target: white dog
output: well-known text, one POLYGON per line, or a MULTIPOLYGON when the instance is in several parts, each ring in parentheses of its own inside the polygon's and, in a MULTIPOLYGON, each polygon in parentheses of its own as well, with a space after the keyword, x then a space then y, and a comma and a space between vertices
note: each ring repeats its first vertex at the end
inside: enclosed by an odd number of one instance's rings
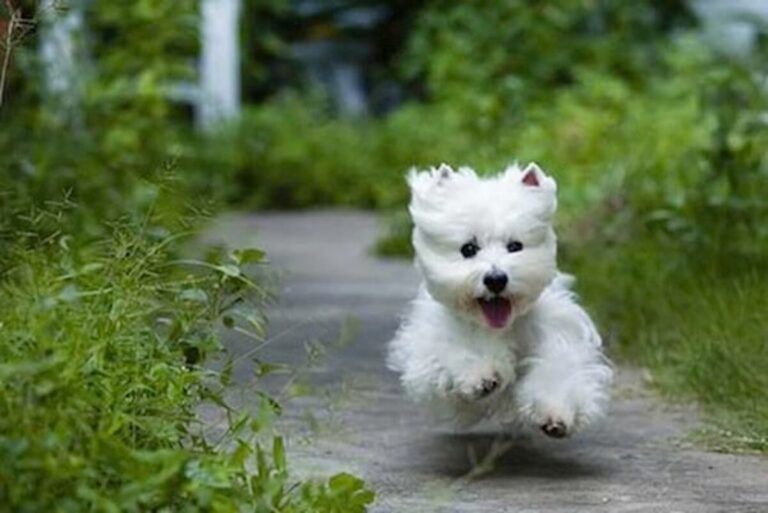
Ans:
POLYGON ((533 163, 522 169, 515 164, 493 178, 479 178, 473 170, 464 167, 455 171, 445 164, 438 168, 420 172, 413 169, 408 176, 411 193, 410 212, 415 226, 412 239, 424 285, 390 346, 389 367, 401 374, 401 382, 411 398, 447 409, 453 418, 466 425, 488 417, 542 429, 548 435, 559 439, 584 427, 605 411, 613 369, 602 353, 600 337, 587 313, 577 304, 569 287, 572 279, 556 270, 556 238, 551 222, 556 209, 556 182, 533 163))

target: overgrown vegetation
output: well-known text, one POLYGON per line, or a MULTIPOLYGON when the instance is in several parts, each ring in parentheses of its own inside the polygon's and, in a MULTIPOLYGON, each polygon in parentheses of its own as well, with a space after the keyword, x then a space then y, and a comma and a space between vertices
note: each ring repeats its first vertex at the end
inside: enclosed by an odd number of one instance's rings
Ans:
MULTIPOLYGON (((184 259, 181 249, 224 195, 226 176, 194 167, 197 142, 171 98, 176 81, 191 77, 197 25, 194 2, 159 1, 124 4, 88 2, 92 40, 76 40, 88 47, 89 67, 78 69, 77 85, 63 96, 48 88, 37 58, 38 34, 32 29, 13 49, 13 66, 2 117, 0 180, 0 460, 0 509, 17 512, 81 511, 364 512, 374 496, 357 477, 345 473, 318 480, 298 479, 289 472, 284 439, 274 425, 282 406, 259 379, 278 368, 266 362, 256 363, 252 408, 234 407, 226 402, 233 364, 226 353, 222 337, 228 328, 249 331, 256 352, 264 339, 263 290, 246 275, 247 266, 262 265, 263 252, 251 248, 198 260, 184 259), (200 418, 200 409, 215 410, 216 426, 200 418)), ((33 2, 21 2, 25 17, 36 19, 33 2)))
MULTIPOLYGON (((329 512, 364 511, 374 496, 355 477, 341 473, 325 482, 296 481, 288 473, 283 439, 272 431, 271 422, 279 413, 279 404, 259 387, 252 392, 261 401, 254 413, 228 406, 223 395, 230 381, 231 361, 216 373, 204 365, 223 351, 220 333, 222 319, 241 318, 257 341, 263 337, 259 287, 245 275, 244 266, 261 262, 262 252, 250 249, 206 261, 183 261, 176 256, 177 242, 190 234, 159 224, 160 218, 149 209, 139 219, 123 218, 104 227, 104 235, 91 241, 61 228, 77 205, 64 203, 41 210, 25 207, 3 213, 4 263, 0 299, 0 457, 5 462, 0 472, 0 503, 11 511, 242 511, 329 512), (224 434, 212 439, 211 426, 200 421, 196 412, 202 403, 220 408, 224 434)), ((165 192, 156 202, 179 199, 165 192)))

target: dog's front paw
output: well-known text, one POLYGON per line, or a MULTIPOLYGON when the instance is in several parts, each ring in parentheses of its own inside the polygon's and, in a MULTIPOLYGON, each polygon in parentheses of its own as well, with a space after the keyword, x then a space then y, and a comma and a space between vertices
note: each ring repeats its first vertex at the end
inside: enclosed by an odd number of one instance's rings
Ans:
MULTIPOLYGON (((554 438, 564 438, 581 430, 602 416, 606 408, 608 397, 607 381, 576 379, 572 378, 559 382, 548 379, 542 379, 542 374, 533 380, 530 375, 516 388, 515 393, 518 419, 532 428, 539 429, 548 436, 554 438)), ((543 376, 550 379, 552 373, 543 376)))
POLYGON ((505 388, 507 383, 502 376, 500 372, 496 370, 488 369, 489 370, 475 372, 461 377, 455 382, 455 391, 462 400, 472 402, 484 399, 490 397, 505 388))
POLYGON ((524 423, 539 429, 550 438, 561 439, 571 435, 574 431, 575 426, 573 410, 565 404, 558 404, 554 402, 537 400, 519 405, 518 412, 524 423))

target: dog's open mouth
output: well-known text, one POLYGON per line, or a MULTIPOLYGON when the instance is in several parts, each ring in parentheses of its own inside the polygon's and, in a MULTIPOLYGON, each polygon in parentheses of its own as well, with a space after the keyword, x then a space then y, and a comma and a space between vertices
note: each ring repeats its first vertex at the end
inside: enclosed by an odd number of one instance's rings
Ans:
POLYGON ((502 328, 506 326, 512 311, 512 305, 510 300, 502 297, 495 297, 490 299, 486 299, 480 298, 477 300, 484 316, 489 325, 493 328, 502 328))

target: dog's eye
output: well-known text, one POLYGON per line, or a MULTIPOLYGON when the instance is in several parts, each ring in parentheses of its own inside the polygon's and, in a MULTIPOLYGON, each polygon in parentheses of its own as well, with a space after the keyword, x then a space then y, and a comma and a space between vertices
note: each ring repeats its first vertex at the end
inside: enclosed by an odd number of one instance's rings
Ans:
POLYGON ((519 241, 512 241, 507 244, 507 248, 508 252, 513 253, 521 251, 523 248, 523 244, 519 241))
POLYGON ((463 257, 466 258, 471 258, 475 256, 480 249, 478 245, 474 241, 470 241, 461 246, 460 250, 463 257))

